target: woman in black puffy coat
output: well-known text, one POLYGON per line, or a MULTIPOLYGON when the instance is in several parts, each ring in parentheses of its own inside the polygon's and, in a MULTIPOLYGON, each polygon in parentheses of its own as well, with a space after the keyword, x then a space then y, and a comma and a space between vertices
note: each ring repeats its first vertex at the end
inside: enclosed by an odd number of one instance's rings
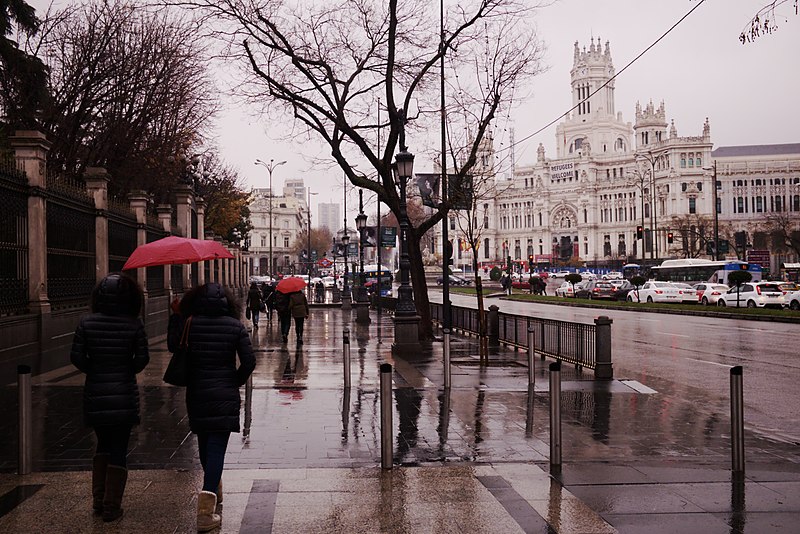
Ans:
POLYGON ((180 315, 171 316, 168 341, 169 350, 174 351, 179 345, 184 326, 190 320, 188 332, 188 355, 189 367, 186 400, 191 431, 197 435, 200 460, 204 470, 203 488, 198 497, 198 531, 203 532, 217 528, 221 522, 221 516, 215 513, 217 501, 222 499, 221 480, 226 449, 231 432, 240 432, 240 386, 244 385, 256 365, 249 336, 240 320, 241 307, 230 293, 217 283, 210 283, 195 288, 186 294, 180 304, 180 315), (236 365, 237 353, 239 360, 238 369, 236 365))
POLYGON ((127 480, 126 456, 132 426, 139 423, 139 394, 136 376, 149 362, 148 342, 142 321, 138 317, 141 309, 143 297, 141 289, 133 279, 118 273, 112 273, 105 277, 93 291, 91 302, 91 314, 82 318, 76 330, 71 353, 71 362, 86 375, 84 390, 84 413, 86 424, 94 429, 97 439, 96 453, 93 460, 92 491, 94 512, 102 516, 104 521, 113 521, 122 515, 121 503, 127 480))

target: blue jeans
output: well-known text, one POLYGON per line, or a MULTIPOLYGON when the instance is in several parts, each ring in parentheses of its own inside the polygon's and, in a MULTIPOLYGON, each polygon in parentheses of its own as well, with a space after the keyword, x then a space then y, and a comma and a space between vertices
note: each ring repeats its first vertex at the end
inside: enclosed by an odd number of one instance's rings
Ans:
POLYGON ((254 326, 258 326, 260 309, 256 308, 257 309, 251 309, 251 312, 252 322, 254 326))
POLYGON ((110 456, 108 464, 122 467, 126 467, 126 460, 127 452, 131 430, 131 426, 127 425, 121 425, 119 426, 99 426, 94 428, 97 439, 97 443, 96 454, 107 454, 110 456))
POLYGON ((287 337, 289 333, 291 325, 292 318, 291 313, 283 313, 283 314, 279 313, 280 324, 281 336, 287 337))
POLYGON ((209 433, 197 433, 198 445, 200 459, 204 472, 203 491, 216 492, 220 482, 224 466, 224 460, 228 442, 230 436, 230 432, 211 432, 209 433))

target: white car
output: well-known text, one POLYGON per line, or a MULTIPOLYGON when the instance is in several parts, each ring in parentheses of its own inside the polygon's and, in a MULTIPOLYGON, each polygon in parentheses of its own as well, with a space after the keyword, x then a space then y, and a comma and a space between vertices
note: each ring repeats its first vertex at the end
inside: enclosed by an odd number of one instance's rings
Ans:
POLYGON ((621 272, 613 271, 609 272, 601 277, 605 280, 622 280, 623 276, 621 272))
POLYGON ((564 278, 572 272, 568 271, 558 271, 560 272, 551 273, 550 276, 552 278, 564 278))
POLYGON ((737 300, 740 307, 756 308, 767 307, 783 308, 785 301, 784 295, 778 284, 774 282, 754 282, 742 284, 739 288, 733 286, 727 292, 721 295, 717 303, 718 307, 737 306, 737 300))
POLYGON ((335 283, 335 280, 333 276, 326 276, 321 279, 323 283, 326 288, 330 288, 334 287, 335 283))
POLYGON ((785 295, 785 306, 795 311, 800 310, 800 291, 796 291, 785 295))
POLYGON ((579 273, 582 276, 583 280, 595 280, 597 279, 597 275, 595 273, 588 271, 583 271, 579 273))
POLYGON ((726 284, 703 283, 698 283, 694 287, 697 297, 697 301, 704 306, 711 305, 716 305, 721 295, 727 292, 730 288, 726 284))
POLYGON ((571 298, 575 298, 575 291, 578 291, 584 287, 588 282, 584 281, 576 283, 573 289, 573 284, 565 281, 562 285, 557 288, 555 292, 556 296, 566 297, 571 298))
POLYGON ((670 303, 680 303, 683 299, 682 291, 669 282, 653 281, 647 281, 638 291, 632 290, 627 294, 627 302, 670 303))
POLYGON ((673 282, 673 286, 674 285, 681 291, 683 303, 698 303, 697 293, 695 289, 690 285, 686 283, 678 282, 673 282))

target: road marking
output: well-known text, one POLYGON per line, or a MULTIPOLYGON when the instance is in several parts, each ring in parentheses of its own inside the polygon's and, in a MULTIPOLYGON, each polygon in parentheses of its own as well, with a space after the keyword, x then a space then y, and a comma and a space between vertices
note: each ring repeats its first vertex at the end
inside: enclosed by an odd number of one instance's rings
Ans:
POLYGON ((635 380, 622 379, 620 382, 634 390, 640 393, 649 394, 653 394, 657 393, 657 391, 635 380))
POLYGON ((671 333, 663 332, 659 332, 659 334, 672 336, 677 337, 679 337, 688 338, 693 336, 671 333))
POLYGON ((697 359, 691 358, 685 358, 688 360, 706 364, 716 365, 717 366, 729 368, 733 367, 732 365, 726 364, 697 359))

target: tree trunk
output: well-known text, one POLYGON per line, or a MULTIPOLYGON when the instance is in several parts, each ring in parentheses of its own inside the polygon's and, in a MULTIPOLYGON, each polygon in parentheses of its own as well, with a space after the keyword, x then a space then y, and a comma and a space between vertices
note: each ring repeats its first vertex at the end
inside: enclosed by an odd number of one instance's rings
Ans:
POLYGON ((433 332, 425 273, 420 245, 420 238, 417 234, 416 228, 409 228, 407 245, 410 263, 410 272, 416 310, 420 317, 419 330, 419 340, 429 340, 433 339, 433 332))

